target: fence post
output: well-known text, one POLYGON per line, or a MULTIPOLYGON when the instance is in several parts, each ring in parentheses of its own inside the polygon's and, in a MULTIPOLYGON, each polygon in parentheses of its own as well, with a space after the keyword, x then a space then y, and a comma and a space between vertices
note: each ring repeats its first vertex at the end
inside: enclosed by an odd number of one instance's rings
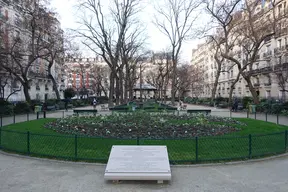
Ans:
POLYGON ((267 115, 268 116, 267 112, 265 113, 266 123, 268 119, 267 115))
POLYGON ((13 122, 15 125, 16 121, 15 112, 13 115, 13 122))
POLYGON ((199 154, 198 147, 199 149, 198 144, 198 137, 195 137, 195 161, 197 164, 198 160, 198 152, 199 154))
POLYGON ((64 118, 64 111, 62 111, 62 118, 64 118))
POLYGON ((27 114, 27 121, 29 121, 29 111, 27 114))
POLYGON ((2 149, 2 128, 0 126, 0 149, 2 149))
POLYGON ((230 108, 230 119, 232 116, 232 110, 230 108))
POLYGON ((74 148, 75 152, 74 150, 75 154, 74 153, 75 156, 74 157, 76 161, 78 154, 78 142, 77 135, 75 135, 74 138, 74 144, 75 144, 74 148))
POLYGON ((0 124, 1 122, 1 128, 3 125, 3 118, 1 113, 1 120, 0 124))
POLYGON ((46 118, 46 111, 43 111, 43 118, 46 118))
POLYGON ((279 123, 279 114, 277 112, 277 126, 279 123))
POLYGON ((247 118, 249 118, 249 110, 247 110, 247 118))
POLYGON ((30 154, 30 133, 28 130, 27 135, 27 154, 30 154))
MULTIPOLYGON (((287 150, 287 140, 288 134, 288 130, 286 130, 285 133, 285 142, 284 140, 285 146, 285 153, 287 150)), ((1 129, 0 128, 0 130, 1 130, 1 129)), ((0 144, 1 144, 1 143, 0 142, 0 144)))
POLYGON ((252 157, 252 136, 253 135, 249 134, 249 159, 253 158, 252 157))
POLYGON ((39 112, 37 112, 37 116, 36 114, 37 117, 37 121, 39 118, 39 112))
POLYGON ((137 135, 137 145, 140 145, 139 137, 137 135))

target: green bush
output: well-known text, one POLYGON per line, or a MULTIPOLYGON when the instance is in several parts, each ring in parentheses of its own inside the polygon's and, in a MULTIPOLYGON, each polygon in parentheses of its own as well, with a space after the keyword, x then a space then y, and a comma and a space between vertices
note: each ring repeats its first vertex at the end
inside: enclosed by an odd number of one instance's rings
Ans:
POLYGON ((64 90, 64 98, 73 98, 76 94, 73 88, 68 88, 64 90))
POLYGON ((9 105, 5 105, 4 107, 4 105, 0 105, 0 115, 4 116, 8 116, 13 114, 13 110, 14 106, 10 104, 9 105))
POLYGON ((59 102, 55 99, 48 99, 50 100, 46 100, 45 102, 47 106, 52 106, 57 104, 59 102))
POLYGON ((0 100, 0 106, 7 106, 12 104, 7 101, 2 99, 0 99, 0 100))
POLYGON ((16 114, 20 114, 27 113, 31 111, 30 105, 28 103, 24 102, 20 102, 16 103, 16 104, 14 108, 14 113, 16 114))
POLYGON ((65 109, 65 102, 61 101, 60 101, 55 105, 56 107, 56 109, 60 110, 65 109))
POLYGON ((280 114, 282 110, 282 108, 281 103, 275 103, 271 105, 271 113, 276 114, 280 114))
POLYGON ((249 106, 249 104, 253 103, 253 98, 251 97, 243 97, 242 100, 243 107, 247 109, 249 106))
POLYGON ((229 104, 228 106, 228 102, 220 102, 218 106, 220 108, 228 108, 229 104))

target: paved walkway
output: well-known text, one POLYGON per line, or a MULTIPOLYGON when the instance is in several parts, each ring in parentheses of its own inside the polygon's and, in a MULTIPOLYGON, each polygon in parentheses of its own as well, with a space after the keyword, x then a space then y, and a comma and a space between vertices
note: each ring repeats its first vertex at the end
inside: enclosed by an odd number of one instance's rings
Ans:
POLYGON ((265 161, 251 163, 247 163, 235 165, 219 165, 199 167, 172 167, 172 182, 164 184, 156 184, 156 182, 129 182, 125 181, 119 184, 104 181, 104 174, 105 166, 92 164, 83 164, 33 159, 22 157, 12 156, 4 154, 0 154, 0 192, 96 192, 147 192, 153 191, 164 192, 243 192, 288 192, 288 157, 283 157, 265 161))
MULTIPOLYGON (((211 115, 226 117, 246 118, 247 118, 247 112, 234 112, 230 113, 229 109, 220 109, 212 107, 208 107, 204 106, 187 104, 187 109, 211 109, 211 115)), ((278 123, 284 125, 288 125, 288 117, 284 116, 279 116, 278 119, 278 123)), ((276 115, 268 114, 267 116, 267 120, 268 122, 277 123, 277 117, 276 115)), ((266 121, 266 116, 265 114, 257 113, 256 114, 256 119, 266 121)), ((249 114, 249 118, 255 119, 255 114, 249 114)))
MULTIPOLYGON (((213 107, 209 107, 197 105, 187 104, 187 109, 211 109, 212 111, 211 115, 226 117, 228 117, 247 118, 247 112, 240 112, 234 113, 236 112, 229 113, 231 112, 227 109, 218 109, 213 107)), ((67 111, 63 110, 48 112, 47 113, 46 117, 49 118, 59 118, 69 116, 73 114, 73 110, 71 109, 67 111)), ((37 118, 36 114, 32 113, 28 115, 18 115, 15 117, 15 121, 16 123, 20 122, 24 122, 28 120, 34 120, 37 118)), ((12 124, 14 123, 14 117, 3 117, 2 122, 3 126, 7 125, 12 124)), ((288 117, 284 116, 279 116, 278 121, 278 123, 284 125, 288 125, 288 117)), ((267 121, 270 122, 277 123, 277 116, 275 115, 268 114, 267 117, 267 121)), ((257 113, 256 115, 256 119, 266 121, 266 115, 264 114, 257 113)), ((97 106, 97 109, 102 115, 111 114, 111 111, 102 111, 100 106, 97 106)), ((93 106, 88 106, 86 107, 76 108, 78 109, 93 109, 93 106)), ((255 119, 255 114, 249 114, 249 118, 255 119)), ((43 113, 40 113, 39 118, 43 118, 43 113)))

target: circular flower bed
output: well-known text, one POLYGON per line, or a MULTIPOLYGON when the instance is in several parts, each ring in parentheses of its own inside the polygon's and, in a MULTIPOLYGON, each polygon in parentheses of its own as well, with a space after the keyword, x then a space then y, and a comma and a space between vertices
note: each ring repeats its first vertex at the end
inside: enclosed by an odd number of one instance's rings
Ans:
POLYGON ((89 136, 96 136, 108 138, 138 138, 136 137, 145 138, 186 138, 200 136, 217 136, 241 130, 235 126, 240 125, 245 126, 245 124, 230 118, 217 117, 213 116, 195 115, 183 115, 179 116, 171 114, 155 114, 139 112, 137 113, 125 114, 116 114, 107 116, 85 117, 71 117, 62 119, 58 119, 45 125, 46 128, 55 130, 60 133, 84 135, 89 136))

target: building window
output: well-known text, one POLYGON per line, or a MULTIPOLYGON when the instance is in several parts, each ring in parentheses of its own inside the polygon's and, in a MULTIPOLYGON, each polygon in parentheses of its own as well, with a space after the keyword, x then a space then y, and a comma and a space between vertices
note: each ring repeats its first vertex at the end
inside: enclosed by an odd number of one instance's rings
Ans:
POLYGON ((266 99, 271 98, 271 91, 270 90, 266 90, 266 98, 268 98, 266 99))
POLYGON ((282 46, 282 40, 280 38, 278 41, 278 47, 281 48, 282 46))

